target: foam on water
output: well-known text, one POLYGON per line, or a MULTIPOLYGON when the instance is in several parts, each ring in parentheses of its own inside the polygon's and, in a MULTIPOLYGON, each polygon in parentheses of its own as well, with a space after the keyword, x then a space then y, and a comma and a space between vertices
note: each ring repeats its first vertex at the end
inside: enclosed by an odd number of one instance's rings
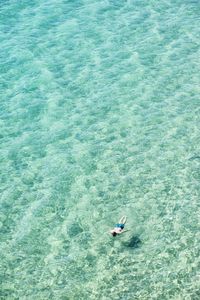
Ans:
POLYGON ((199 138, 200 111, 199 106, 199 37, 199 1, 121 1, 75 1, 55 0, 19 1, 1 1, 0 8, 1 23, 0 40, 0 187, 1 193, 0 232, 1 299, 144 299, 200 299, 199 259, 199 181, 200 177, 199 138), (122 215, 127 215, 129 231, 114 239, 107 233, 122 215))

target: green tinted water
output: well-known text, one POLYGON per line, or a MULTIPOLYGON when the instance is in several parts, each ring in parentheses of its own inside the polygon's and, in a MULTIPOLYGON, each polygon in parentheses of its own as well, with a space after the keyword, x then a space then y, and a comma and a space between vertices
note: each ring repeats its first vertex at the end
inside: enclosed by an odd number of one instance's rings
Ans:
POLYGON ((200 122, 199 87, 199 70, 200 6, 199 1, 78 1, 53 0, 21 1, 1 1, 0 8, 1 27, 0 42, 0 182, 1 197, 0 228, 1 299, 70 299, 121 299, 125 300, 144 299, 200 299, 199 253, 199 183, 200 177, 199 126, 200 122), (122 215, 128 215, 127 233, 113 239, 108 233, 122 215))

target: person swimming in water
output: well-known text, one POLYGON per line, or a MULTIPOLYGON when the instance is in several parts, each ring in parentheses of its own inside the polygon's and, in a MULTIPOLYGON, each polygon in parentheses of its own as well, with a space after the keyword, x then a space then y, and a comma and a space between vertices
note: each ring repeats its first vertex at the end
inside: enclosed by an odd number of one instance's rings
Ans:
POLYGON ((114 237, 118 234, 120 234, 124 232, 125 232, 124 229, 127 218, 128 217, 124 216, 118 221, 120 222, 116 224, 114 229, 110 231, 112 232, 111 233, 113 236, 114 237))

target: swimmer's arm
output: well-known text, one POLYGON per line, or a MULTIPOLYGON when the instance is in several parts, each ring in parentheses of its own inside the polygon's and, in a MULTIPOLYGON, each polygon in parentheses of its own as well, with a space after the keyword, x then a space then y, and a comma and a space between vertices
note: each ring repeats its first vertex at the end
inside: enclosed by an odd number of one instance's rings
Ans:
POLYGON ((124 230, 119 233, 120 234, 131 230, 124 230))

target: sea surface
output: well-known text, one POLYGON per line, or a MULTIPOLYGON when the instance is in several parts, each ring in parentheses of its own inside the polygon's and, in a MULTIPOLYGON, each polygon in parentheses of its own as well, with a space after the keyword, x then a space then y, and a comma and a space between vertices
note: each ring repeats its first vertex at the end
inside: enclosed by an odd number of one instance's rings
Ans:
POLYGON ((35 0, 0 0, 0 220, 0 299, 11 300, 152 300, 200 300, 200 292, 200 96, 200 0, 194 0, 35 0), (114 238, 108 233, 123 215, 127 216, 126 232, 114 238))

